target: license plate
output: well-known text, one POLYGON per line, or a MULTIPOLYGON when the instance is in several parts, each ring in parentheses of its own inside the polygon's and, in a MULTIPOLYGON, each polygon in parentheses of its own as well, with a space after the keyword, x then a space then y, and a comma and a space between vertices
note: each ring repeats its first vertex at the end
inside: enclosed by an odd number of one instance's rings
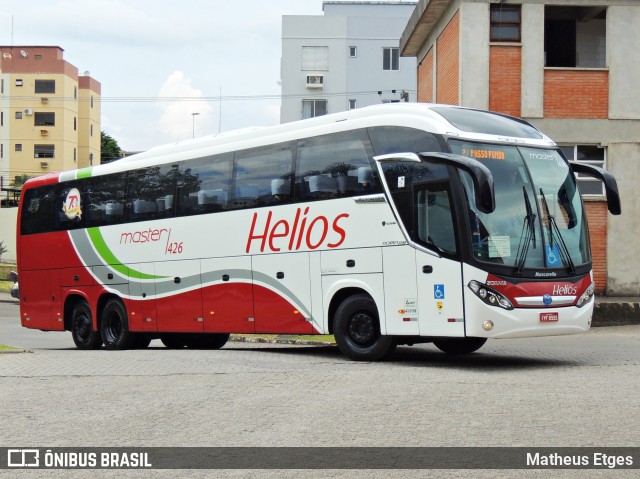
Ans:
POLYGON ((557 322, 559 319, 559 314, 556 312, 550 312, 548 313, 540 313, 540 322, 557 322))

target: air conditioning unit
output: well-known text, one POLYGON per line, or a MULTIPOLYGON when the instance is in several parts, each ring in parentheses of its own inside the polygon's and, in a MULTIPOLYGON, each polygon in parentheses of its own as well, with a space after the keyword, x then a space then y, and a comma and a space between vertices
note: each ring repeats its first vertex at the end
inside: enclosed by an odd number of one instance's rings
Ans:
POLYGON ((48 136, 48 130, 44 129, 42 129, 40 130, 41 136, 48 136))
POLYGON ((41 161, 40 163, 40 167, 43 168, 48 168, 49 166, 49 162, 45 161, 41 161))
POLYGON ((324 81, 323 75, 307 75, 307 79, 306 84, 307 82, 307 88, 323 88, 323 79, 324 81))
POLYGON ((33 114, 33 110, 28 108, 24 110, 25 115, 29 116, 33 114))
POLYGON ((49 99, 50 98, 45 97, 41 97, 41 103, 46 104, 48 103, 49 99))

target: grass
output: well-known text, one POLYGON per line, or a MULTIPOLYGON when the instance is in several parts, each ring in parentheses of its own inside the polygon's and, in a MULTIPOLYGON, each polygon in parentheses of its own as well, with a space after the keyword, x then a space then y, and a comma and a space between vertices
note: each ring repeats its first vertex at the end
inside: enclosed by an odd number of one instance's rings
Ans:
POLYGON ((0 292, 7 293, 9 293, 13 284, 13 282, 11 281, 0 280, 0 292))
POLYGON ((0 345, 0 351, 14 351, 19 349, 14 347, 1 344, 0 345))

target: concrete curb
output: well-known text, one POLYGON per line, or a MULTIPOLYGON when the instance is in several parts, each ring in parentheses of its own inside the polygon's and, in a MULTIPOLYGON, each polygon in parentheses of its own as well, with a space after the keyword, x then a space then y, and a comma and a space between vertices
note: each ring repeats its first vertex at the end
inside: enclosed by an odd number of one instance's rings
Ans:
POLYGON ((619 301, 596 301, 593 316, 593 321, 592 326, 596 327, 605 326, 636 325, 640 324, 640 302, 634 301, 624 301, 624 298, 619 298, 619 301))

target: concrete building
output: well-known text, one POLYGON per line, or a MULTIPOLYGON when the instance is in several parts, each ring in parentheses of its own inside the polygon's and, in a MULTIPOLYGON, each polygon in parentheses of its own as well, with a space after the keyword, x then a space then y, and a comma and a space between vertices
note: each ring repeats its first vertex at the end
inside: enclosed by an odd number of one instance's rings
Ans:
POLYGON ((601 183, 587 178, 579 178, 580 188, 586 201, 597 290, 609 294, 635 296, 640 295, 640 256, 626 249, 640 234, 640 199, 636 186, 640 181, 640 87, 640 3, 636 0, 504 0, 420 0, 403 32, 400 44, 401 56, 417 59, 418 101, 447 103, 497 111, 524 118, 552 137, 570 160, 583 161, 605 167, 616 176, 621 194, 623 215, 608 216, 601 183))
POLYGON ((306 16, 283 16, 282 31, 281 83, 282 87, 281 123, 312 117, 385 102, 407 100, 416 101, 415 59, 399 57, 399 38, 417 3, 411 2, 371 1, 367 2, 344 2, 324 1, 323 6, 324 15, 306 16))
POLYGON ((86 73, 79 76, 77 68, 63 59, 63 48, 55 46, 0 46, 0 176, 4 187, 11 186, 18 175, 34 176, 94 165, 100 163, 101 133, 100 123, 101 109, 101 84, 86 73))

